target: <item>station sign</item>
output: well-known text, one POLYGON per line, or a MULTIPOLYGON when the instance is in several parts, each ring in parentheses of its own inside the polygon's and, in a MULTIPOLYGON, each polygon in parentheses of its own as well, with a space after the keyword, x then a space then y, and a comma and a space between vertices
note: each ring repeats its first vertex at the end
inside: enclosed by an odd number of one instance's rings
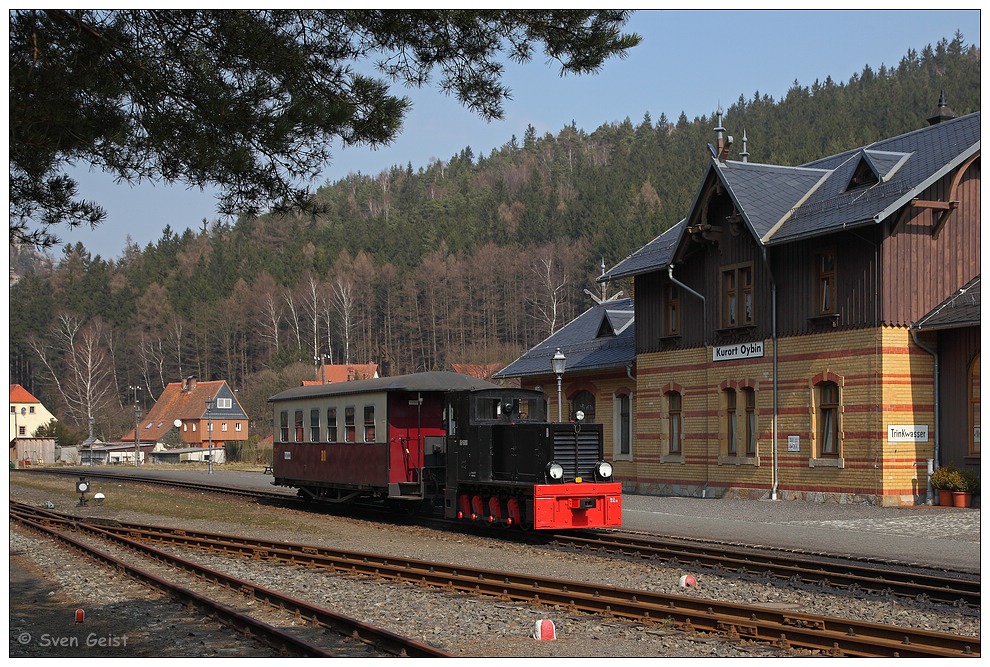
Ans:
POLYGON ((712 361, 717 362, 759 357, 764 357, 764 345, 763 341, 747 343, 739 343, 731 345, 713 347, 712 356, 712 361))

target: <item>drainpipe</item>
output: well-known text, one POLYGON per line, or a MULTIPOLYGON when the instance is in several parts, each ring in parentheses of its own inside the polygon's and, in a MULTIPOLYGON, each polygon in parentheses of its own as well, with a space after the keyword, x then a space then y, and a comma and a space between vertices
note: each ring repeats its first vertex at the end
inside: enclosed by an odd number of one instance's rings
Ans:
POLYGON ((779 412, 778 391, 778 355, 777 332, 777 288, 767 256, 766 246, 761 246, 762 257, 771 283, 772 329, 771 333, 773 352, 773 387, 772 446, 772 477, 771 500, 778 500, 779 478, 778 433, 777 429, 779 412))
POLYGON ((668 276, 670 280, 684 290, 700 299, 703 305, 703 344, 705 348, 706 361, 705 365, 706 373, 705 409, 706 421, 706 445, 705 468, 705 480, 701 497, 705 499, 709 482, 709 438, 707 434, 708 424, 708 408, 709 392, 707 388, 708 380, 707 344, 708 346, 707 304, 706 299, 703 295, 689 287, 675 278, 673 274, 673 264, 668 265, 668 276))
POLYGON ((912 327, 910 331, 915 344, 933 357, 934 367, 934 451, 933 455, 934 461, 934 466, 928 465, 928 475, 926 489, 927 499, 927 504, 933 504, 933 490, 931 486, 930 476, 934 469, 938 467, 940 434, 939 409, 940 402, 939 381, 939 356, 936 350, 930 348, 921 342, 918 336, 918 330, 912 327))

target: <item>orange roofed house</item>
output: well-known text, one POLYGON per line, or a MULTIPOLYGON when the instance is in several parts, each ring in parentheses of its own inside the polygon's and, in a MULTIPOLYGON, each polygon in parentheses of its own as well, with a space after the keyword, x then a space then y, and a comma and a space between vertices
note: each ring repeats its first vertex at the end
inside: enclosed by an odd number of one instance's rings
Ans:
POLYGON ((311 381, 303 380, 302 386, 344 382, 346 381, 379 378, 378 365, 374 363, 367 364, 322 364, 317 368, 315 380, 311 381))
MULTIPOLYGON (((207 447, 212 440, 213 447, 222 447, 226 441, 243 441, 248 439, 248 417, 232 391, 225 381, 214 381, 198 382, 195 377, 189 377, 181 382, 169 383, 156 402, 139 423, 139 441, 145 443, 160 442, 171 429, 176 428, 184 445, 190 447, 207 447)), ((121 438, 122 442, 134 442, 134 429, 121 438)))

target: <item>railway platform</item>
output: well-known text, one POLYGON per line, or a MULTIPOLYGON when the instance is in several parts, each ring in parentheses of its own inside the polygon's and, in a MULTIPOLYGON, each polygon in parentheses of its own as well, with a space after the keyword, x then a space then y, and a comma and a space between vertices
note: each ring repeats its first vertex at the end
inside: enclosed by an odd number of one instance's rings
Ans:
MULTIPOLYGON (((981 572, 981 510, 932 506, 889 507, 855 504, 820 504, 803 501, 777 501, 651 496, 628 494, 623 495, 623 529, 672 537, 707 540, 738 545, 748 545, 931 567, 974 573, 981 572)), ((292 490, 273 486, 271 475, 261 471, 236 471, 220 469, 211 474, 204 469, 175 470, 148 468, 98 468, 116 473, 167 477, 222 486, 236 486, 295 495, 292 490)))

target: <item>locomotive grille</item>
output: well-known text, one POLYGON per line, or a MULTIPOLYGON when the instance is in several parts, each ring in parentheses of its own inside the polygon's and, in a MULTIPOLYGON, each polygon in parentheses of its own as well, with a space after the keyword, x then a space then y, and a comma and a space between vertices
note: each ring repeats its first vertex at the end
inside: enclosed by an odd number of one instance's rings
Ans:
POLYGON ((554 460, 561 465, 564 471, 564 479, 570 481, 579 476, 589 478, 593 476, 595 464, 600 460, 600 444, 599 433, 595 430, 580 431, 568 430, 554 431, 554 460))

